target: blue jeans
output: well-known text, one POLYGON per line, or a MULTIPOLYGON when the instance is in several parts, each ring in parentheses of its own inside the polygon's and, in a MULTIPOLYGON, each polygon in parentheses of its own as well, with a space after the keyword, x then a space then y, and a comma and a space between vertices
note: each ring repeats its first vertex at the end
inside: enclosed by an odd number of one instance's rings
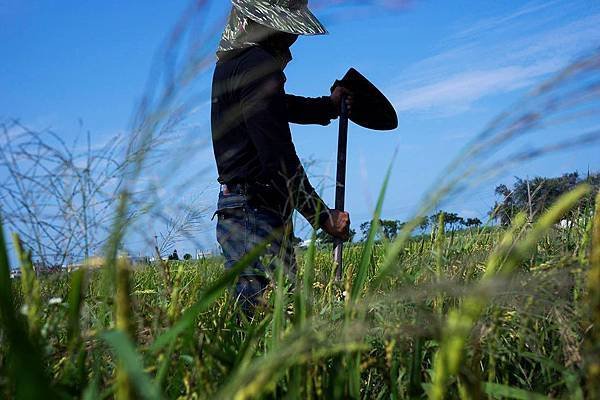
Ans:
POLYGON ((217 240, 221 247, 225 261, 225 268, 231 268, 246 254, 259 245, 268 243, 265 253, 249 265, 240 275, 234 289, 235 296, 244 310, 248 312, 261 303, 262 296, 274 274, 276 267, 281 264, 289 278, 294 279, 296 271, 296 264, 293 245, 290 239, 293 234, 291 219, 283 217, 276 212, 252 204, 247 196, 239 194, 225 194, 221 192, 219 196, 218 205, 216 213, 218 217, 217 230, 217 240))

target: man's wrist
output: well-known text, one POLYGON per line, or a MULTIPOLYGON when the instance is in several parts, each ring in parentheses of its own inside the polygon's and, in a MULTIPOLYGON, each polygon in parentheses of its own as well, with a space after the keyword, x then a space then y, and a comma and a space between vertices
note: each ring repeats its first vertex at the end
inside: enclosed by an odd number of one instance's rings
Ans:
POLYGON ((326 224, 330 217, 331 212, 329 208, 325 206, 325 209, 320 211, 318 216, 317 219, 318 226, 315 227, 317 228, 323 228, 325 224, 326 224))
POLYGON ((325 99, 327 105, 328 115, 330 119, 335 119, 339 117, 340 111, 331 97, 332 96, 326 96, 322 97, 325 99))

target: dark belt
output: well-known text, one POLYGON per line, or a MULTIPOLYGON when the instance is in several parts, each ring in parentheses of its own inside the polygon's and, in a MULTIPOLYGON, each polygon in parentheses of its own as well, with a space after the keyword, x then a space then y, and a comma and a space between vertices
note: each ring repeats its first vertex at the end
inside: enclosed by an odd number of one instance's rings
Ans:
POLYGON ((223 184, 221 185, 221 189, 222 193, 226 195, 233 194, 239 194, 244 195, 248 194, 248 185, 244 183, 245 184, 223 184))
POLYGON ((255 183, 229 183, 227 184, 221 184, 221 190, 225 195, 230 194, 250 195, 254 194, 261 193, 265 194, 270 192, 272 188, 269 184, 255 183))

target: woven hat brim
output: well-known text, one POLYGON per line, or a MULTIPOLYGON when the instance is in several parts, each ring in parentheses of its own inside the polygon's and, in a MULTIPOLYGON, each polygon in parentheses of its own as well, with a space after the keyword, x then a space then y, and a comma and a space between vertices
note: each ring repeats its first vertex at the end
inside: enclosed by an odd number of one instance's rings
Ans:
POLYGON ((306 7, 295 9, 274 5, 267 1, 245 0, 232 0, 233 5, 245 16, 258 23, 279 31, 300 35, 320 35, 328 33, 326 29, 312 12, 306 7))

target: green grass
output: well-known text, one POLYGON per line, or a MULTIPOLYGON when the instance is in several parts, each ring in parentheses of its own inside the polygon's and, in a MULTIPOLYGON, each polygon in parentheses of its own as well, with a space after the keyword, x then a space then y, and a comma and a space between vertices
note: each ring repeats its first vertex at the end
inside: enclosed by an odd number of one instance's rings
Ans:
POLYGON ((4 398, 130 398, 248 399, 253 398, 331 399, 422 398, 591 398, 595 395, 591 379, 596 376, 598 340, 597 288, 592 283, 598 277, 598 219, 580 218, 569 231, 553 226, 587 190, 584 186, 566 195, 532 225, 519 217, 510 229, 476 229, 414 237, 401 234, 394 244, 370 242, 346 247, 344 281, 335 282, 330 250, 312 247, 297 254, 301 268, 295 286, 284 281, 284 274, 278 274, 279 284, 269 294, 270 305, 249 322, 240 312, 227 290, 239 272, 259 251, 250 255, 226 274, 219 259, 130 268, 120 259, 114 265, 114 276, 95 269, 35 278, 26 254, 20 254, 25 274, 21 280, 9 280, 4 240, 0 241, 0 304, 3 316, 0 357, 0 395, 4 398))

